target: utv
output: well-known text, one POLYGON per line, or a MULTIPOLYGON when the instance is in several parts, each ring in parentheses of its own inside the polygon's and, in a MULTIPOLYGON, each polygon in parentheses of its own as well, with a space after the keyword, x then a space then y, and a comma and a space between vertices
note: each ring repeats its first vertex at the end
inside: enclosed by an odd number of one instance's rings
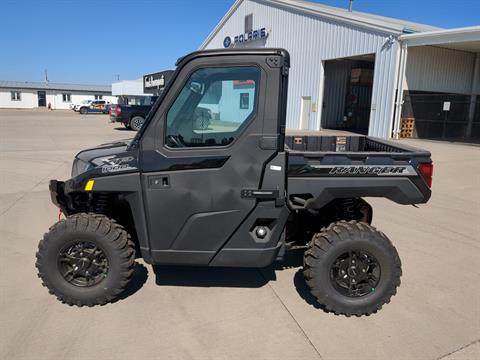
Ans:
POLYGON ((426 203, 431 196, 432 163, 429 152, 365 136, 318 136, 307 133, 287 136, 285 132, 289 61, 289 54, 283 49, 240 49, 195 52, 178 60, 176 71, 150 112, 144 125, 132 140, 117 142, 82 151, 74 159, 71 180, 49 182, 52 201, 66 217, 53 225, 40 242, 36 265, 44 285, 62 302, 76 306, 104 304, 113 301, 124 290, 132 276, 135 257, 141 257, 149 264, 171 264, 240 267, 265 267, 282 258, 289 249, 304 248, 304 275, 311 292, 325 310, 349 316, 374 313, 390 300, 400 283, 401 263, 395 247, 385 235, 371 226, 373 208, 361 197, 384 197, 400 204, 426 203), (208 127, 197 127, 199 108, 207 109, 211 115, 208 127))

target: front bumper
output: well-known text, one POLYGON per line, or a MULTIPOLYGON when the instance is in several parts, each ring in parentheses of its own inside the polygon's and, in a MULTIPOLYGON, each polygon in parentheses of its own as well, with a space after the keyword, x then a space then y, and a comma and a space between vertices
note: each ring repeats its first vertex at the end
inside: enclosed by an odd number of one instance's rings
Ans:
POLYGON ((65 185, 64 181, 50 180, 49 184, 49 188, 51 199, 54 205, 55 205, 60 208, 61 211, 65 214, 67 214, 67 198, 65 195, 64 187, 65 185))

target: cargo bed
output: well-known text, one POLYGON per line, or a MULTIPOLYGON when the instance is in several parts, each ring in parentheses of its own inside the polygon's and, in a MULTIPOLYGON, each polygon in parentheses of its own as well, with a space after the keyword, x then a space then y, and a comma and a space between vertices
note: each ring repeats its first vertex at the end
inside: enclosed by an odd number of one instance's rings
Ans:
POLYGON ((426 180, 422 175, 419 169, 426 164, 431 165, 430 152, 395 142, 359 135, 324 136, 318 135, 286 135, 285 140, 285 149, 288 156, 288 166, 287 170, 290 205, 295 208, 319 208, 336 198, 363 197, 385 197, 401 204, 410 204, 425 203, 430 198, 431 192, 426 180))
POLYGON ((359 135, 297 135, 291 135, 287 134, 285 137, 285 147, 288 152, 346 152, 356 153, 361 152, 374 152, 397 153, 422 153, 429 156, 428 152, 396 142, 388 141, 377 138, 359 135))

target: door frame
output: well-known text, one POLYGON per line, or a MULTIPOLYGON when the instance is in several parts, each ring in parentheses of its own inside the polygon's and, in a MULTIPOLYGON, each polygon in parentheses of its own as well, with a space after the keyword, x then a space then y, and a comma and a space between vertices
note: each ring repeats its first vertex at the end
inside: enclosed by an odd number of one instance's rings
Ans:
POLYGON ((316 110, 316 123, 315 130, 318 130, 317 131, 322 129, 322 116, 323 108, 324 96, 325 74, 325 62, 323 59, 320 63, 320 65, 319 72, 320 70, 319 79, 318 92, 316 110))

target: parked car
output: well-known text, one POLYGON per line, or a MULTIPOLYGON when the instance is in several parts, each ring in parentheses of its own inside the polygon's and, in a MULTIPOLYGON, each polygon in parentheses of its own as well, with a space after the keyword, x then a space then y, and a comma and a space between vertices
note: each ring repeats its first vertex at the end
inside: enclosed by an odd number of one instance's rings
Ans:
POLYGON ((95 100, 88 104, 81 105, 78 111, 82 114, 95 113, 99 113, 108 114, 109 110, 107 106, 111 105, 111 102, 104 100, 95 100))
POLYGON ((91 99, 89 100, 85 100, 79 103, 75 103, 71 104, 71 109, 76 112, 78 112, 81 107, 84 106, 89 106, 91 102, 95 101, 91 99))
POLYGON ((123 123, 126 128, 138 131, 142 126, 145 121, 146 116, 150 110, 157 98, 156 96, 151 96, 143 105, 123 104, 116 104, 114 108, 111 109, 110 114, 110 122, 119 122, 123 123))

